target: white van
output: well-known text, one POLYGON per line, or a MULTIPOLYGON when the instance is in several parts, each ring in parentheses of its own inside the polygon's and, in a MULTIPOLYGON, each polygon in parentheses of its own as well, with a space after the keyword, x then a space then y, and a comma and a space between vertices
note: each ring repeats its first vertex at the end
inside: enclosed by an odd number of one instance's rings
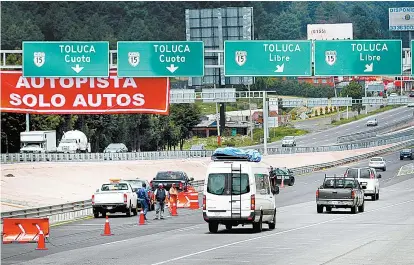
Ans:
POLYGON ((363 167, 361 168, 348 168, 345 173, 345 177, 352 177, 357 179, 364 191, 364 196, 370 196, 373 201, 378 200, 379 200, 380 186, 379 178, 382 178, 381 174, 378 174, 374 168, 367 167, 363 167))
POLYGON ((228 231, 234 226, 248 224, 252 224, 254 232, 262 232, 262 223, 267 223, 270 229, 275 229, 276 221, 276 212, 275 195, 279 193, 279 186, 271 187, 269 176, 269 171, 266 165, 261 162, 250 162, 246 159, 223 158, 213 161, 209 164, 204 184, 203 209, 203 214, 204 220, 208 223, 210 232, 215 234, 218 230, 219 224, 225 225, 228 231))

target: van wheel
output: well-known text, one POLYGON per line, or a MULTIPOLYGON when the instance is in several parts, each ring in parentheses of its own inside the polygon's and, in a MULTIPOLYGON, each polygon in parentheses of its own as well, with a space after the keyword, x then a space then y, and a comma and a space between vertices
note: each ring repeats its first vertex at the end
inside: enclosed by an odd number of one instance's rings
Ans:
POLYGON ((104 212, 101 212, 102 217, 105 218, 106 218, 106 214, 107 215, 106 211, 102 211, 104 212))
POLYGON ((231 224, 227 224, 225 225, 226 229, 227 230, 231 230, 232 229, 232 225, 231 224))
POLYGON ((317 205, 317 213, 323 213, 323 206, 321 205, 317 205))
POLYGON ((360 212, 364 212, 364 200, 362 205, 358 207, 358 211, 360 212))
POLYGON ((138 212, 138 207, 137 207, 133 209, 132 208, 132 212, 134 216, 137 216, 138 212))
POLYGON ((218 231, 218 223, 214 222, 209 222, 211 223, 208 223, 209 228, 209 232, 212 233, 217 233, 218 231))
POLYGON ((371 196, 371 200, 374 201, 376 200, 376 194, 372 195, 371 196))
POLYGON ((274 213, 273 222, 272 223, 268 223, 269 230, 271 230, 275 229, 276 223, 276 212, 274 213))
POLYGON ((261 214, 259 221, 258 222, 254 222, 253 225, 253 230, 255 233, 259 233, 262 232, 263 227, 262 216, 261 214))
POLYGON ((380 197, 379 190, 378 193, 375 195, 375 199, 378 200, 379 200, 379 195, 380 197))
POLYGON ((99 216, 99 212, 97 211, 93 211, 94 218, 98 218, 99 216))

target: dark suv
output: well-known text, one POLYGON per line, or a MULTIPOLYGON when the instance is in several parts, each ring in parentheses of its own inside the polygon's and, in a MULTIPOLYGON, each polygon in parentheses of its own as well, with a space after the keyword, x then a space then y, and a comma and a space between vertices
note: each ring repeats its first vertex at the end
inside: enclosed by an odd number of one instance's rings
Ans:
POLYGON ((412 161, 414 158, 414 153, 413 149, 404 149, 400 151, 400 160, 403 160, 405 158, 410 158, 412 161))

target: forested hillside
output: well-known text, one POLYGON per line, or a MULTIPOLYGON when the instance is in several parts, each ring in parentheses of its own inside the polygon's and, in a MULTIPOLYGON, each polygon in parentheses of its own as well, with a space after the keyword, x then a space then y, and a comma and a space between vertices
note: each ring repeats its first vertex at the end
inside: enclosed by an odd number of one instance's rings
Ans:
MULTIPOLYGON (((67 40, 106 40, 111 42, 111 49, 116 49, 116 42, 120 40, 185 40, 185 26, 184 9, 228 7, 235 6, 252 6, 254 10, 255 39, 306 39, 306 25, 310 23, 339 23, 352 22, 354 26, 354 39, 392 38, 388 29, 388 7, 411 6, 411 2, 263 2, 21 2, 1 2, 1 49, 21 49, 22 40, 46 40, 50 41, 67 40)), ((188 136, 188 131, 198 121, 199 111, 195 105, 174 105, 171 109, 171 116, 161 117, 151 115, 31 115, 31 130, 41 130, 52 129, 57 130, 59 139, 63 131, 78 129, 84 131, 91 140, 93 151, 101 151, 109 142, 124 142, 132 150, 156 150, 175 146, 188 136)), ((19 148, 19 133, 24 130, 25 115, 2 113, 1 127, 2 125, 1 141, 2 152, 17 152, 19 148)), ((331 96, 332 92, 324 88, 324 95, 317 94, 312 86, 299 87, 297 83, 287 84, 280 82, 272 82, 272 90, 287 91, 282 88, 295 86, 292 93, 306 93, 311 96, 331 96)))

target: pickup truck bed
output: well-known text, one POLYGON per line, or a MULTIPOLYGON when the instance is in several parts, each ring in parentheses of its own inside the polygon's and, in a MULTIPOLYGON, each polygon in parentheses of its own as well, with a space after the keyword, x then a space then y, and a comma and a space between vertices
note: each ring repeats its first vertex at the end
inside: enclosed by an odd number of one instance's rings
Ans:
POLYGON ((357 211, 362 212, 364 211, 364 194, 357 180, 353 178, 325 178, 324 184, 316 191, 316 196, 317 212, 322 214, 324 206, 329 213, 333 208, 350 208, 352 213, 356 213, 357 211))

